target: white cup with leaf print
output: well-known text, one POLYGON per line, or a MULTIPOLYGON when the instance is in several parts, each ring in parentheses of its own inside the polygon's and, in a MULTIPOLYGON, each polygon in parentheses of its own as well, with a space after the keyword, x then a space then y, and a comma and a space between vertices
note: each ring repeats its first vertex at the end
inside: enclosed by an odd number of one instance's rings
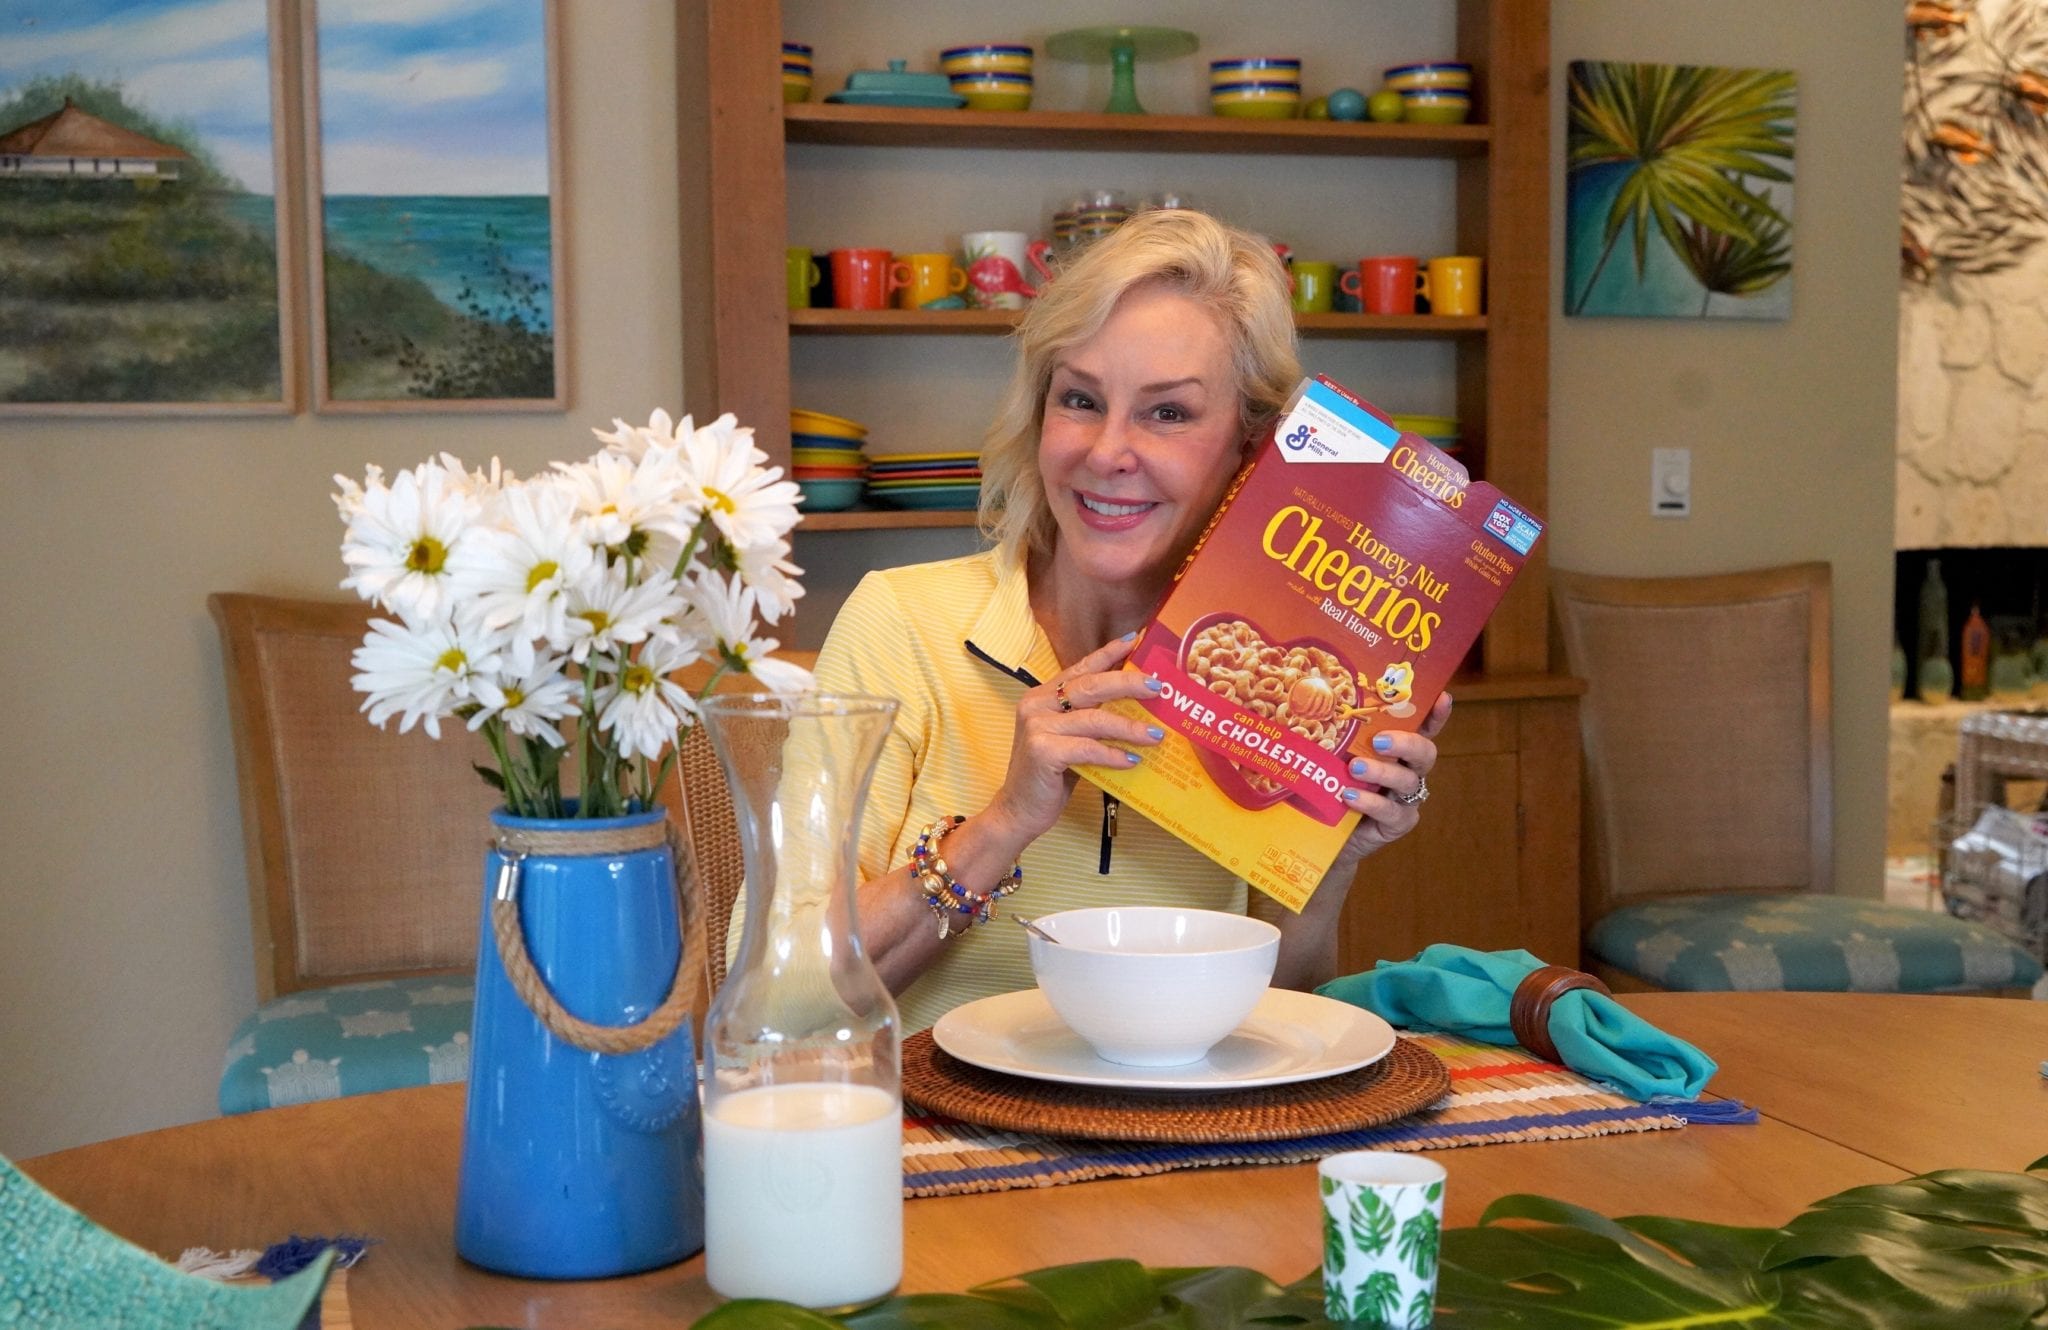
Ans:
POLYGON ((1440 1164, 1411 1153, 1352 1151, 1323 1158, 1317 1167, 1324 1222, 1323 1283, 1327 1318, 1366 1327, 1427 1327, 1433 1322, 1446 1171, 1440 1164))

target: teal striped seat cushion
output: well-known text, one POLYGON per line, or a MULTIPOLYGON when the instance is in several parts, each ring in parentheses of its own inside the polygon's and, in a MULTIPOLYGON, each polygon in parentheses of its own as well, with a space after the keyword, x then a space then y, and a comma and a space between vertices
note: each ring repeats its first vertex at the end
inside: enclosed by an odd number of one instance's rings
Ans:
POLYGON ((1672 991, 1766 990, 1925 993, 2030 987, 2042 974, 2042 966, 2030 953, 1990 927, 1939 913, 1838 896, 1803 894, 1739 895, 1664 900, 1622 907, 1598 920, 1587 936, 1587 951, 1601 961, 1672 991))
POLYGON ((466 975, 387 980, 306 990, 266 1002, 238 1028, 229 1046, 219 1089, 220 1111, 227 1114, 404 1087, 467 1080, 474 982, 466 975))

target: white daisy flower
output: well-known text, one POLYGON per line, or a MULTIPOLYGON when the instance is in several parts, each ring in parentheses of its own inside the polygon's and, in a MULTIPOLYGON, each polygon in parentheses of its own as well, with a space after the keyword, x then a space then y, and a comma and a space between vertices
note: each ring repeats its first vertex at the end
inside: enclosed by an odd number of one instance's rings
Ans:
POLYGON ((343 561, 354 570, 340 585, 398 615, 422 622, 441 616, 448 593, 448 558, 477 523, 481 505, 437 463, 429 462, 398 474, 387 487, 372 475, 356 500, 342 545, 343 561))
POLYGON ((673 740, 687 718, 696 715, 696 704, 687 692, 668 676, 694 658, 669 640, 654 637, 641 648, 638 658, 629 661, 596 692, 600 728, 610 734, 621 757, 656 759, 673 740))
POLYGON ((479 630, 461 626, 448 619, 406 619, 402 622, 373 619, 363 645, 354 651, 350 662, 358 672, 350 680, 356 689, 369 695, 361 708, 380 730, 392 715, 399 715, 401 734, 420 722, 431 737, 440 738, 438 721, 470 701, 493 707, 503 705, 503 694, 492 678, 500 663, 493 642, 479 630))
POLYGON ((578 715, 580 708, 579 684, 566 676, 564 656, 543 653, 525 671, 499 678, 500 702, 484 705, 468 720, 468 729, 475 732, 494 716, 502 719, 509 733, 528 738, 538 738, 552 747, 561 748, 565 742, 555 722, 578 715))
POLYGON ((594 428, 592 433, 607 445, 607 450, 623 456, 635 464, 640 462, 651 448, 674 449, 680 439, 693 431, 692 417, 686 414, 678 423, 673 423, 665 410, 657 409, 651 413, 647 427, 634 427, 618 418, 613 419, 614 431, 609 434, 594 428))
POLYGON ((686 604, 673 578, 658 570, 646 570, 638 581, 629 583, 624 564, 594 570, 565 588, 561 637, 549 639, 551 645, 582 665, 593 651, 612 652, 645 641, 664 621, 675 618, 686 604))
POLYGON ((691 605, 677 626, 684 632, 695 632, 714 644, 717 657, 726 668, 755 676, 766 688, 779 693, 801 692, 813 686, 810 672, 787 662, 770 659, 770 655, 779 645, 779 639, 755 636, 756 590, 738 578, 726 579, 709 573, 684 589, 691 605))
POLYGON ((686 506, 708 514, 723 536, 742 551, 782 540, 797 525, 799 490, 792 481, 781 480, 781 468, 763 468, 767 456, 754 446, 752 429, 737 426, 736 418, 729 412, 681 440, 686 506))
POLYGON ((604 451, 579 464, 555 464, 595 542, 616 556, 646 561, 671 572, 701 510, 688 494, 673 449, 652 448, 636 462, 619 453, 604 451))
POLYGON ((803 586, 796 580, 804 571, 789 561, 790 546, 785 540, 741 549, 736 552, 739 576, 757 592, 757 605, 762 618, 771 625, 794 608, 795 601, 803 595, 803 586))
POLYGON ((576 499, 562 484, 543 481, 517 485, 503 491, 491 515, 493 520, 476 528, 447 562, 452 588, 460 597, 464 612, 489 631, 510 631, 514 668, 524 670, 531 665, 536 640, 563 640, 566 589, 587 576, 598 557, 575 514, 576 499))
POLYGON ((460 458, 445 451, 438 455, 440 463, 450 476, 453 486, 483 502, 487 502, 507 487, 516 484, 515 474, 504 469, 499 458, 494 456, 486 467, 469 472, 460 458))
MULTIPOLYGON (((363 485, 344 475, 336 474, 333 479, 337 486, 337 492, 331 496, 344 523, 350 522, 362 508, 365 490, 363 485)), ((365 467, 365 482, 372 488, 381 487, 383 483, 383 472, 380 466, 371 463, 365 467)))

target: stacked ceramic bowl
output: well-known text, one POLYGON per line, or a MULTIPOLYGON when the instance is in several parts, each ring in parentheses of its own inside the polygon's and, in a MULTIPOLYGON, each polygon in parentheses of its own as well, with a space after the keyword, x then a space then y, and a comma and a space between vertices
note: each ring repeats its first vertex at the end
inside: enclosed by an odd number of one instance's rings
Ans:
POLYGON ((1244 57, 1211 62, 1210 93, 1214 114, 1244 118, 1285 119, 1295 117, 1301 104, 1301 60, 1289 57, 1244 57))
POLYGON ((981 477, 978 452, 935 452, 911 454, 892 454, 879 457, 868 468, 866 495, 873 502, 906 509, 943 510, 964 510, 978 507, 981 477))
POLYGON ((1011 44, 981 44, 946 48, 941 52, 940 69, 947 75, 953 92, 965 98, 968 109, 1011 111, 1029 110, 1034 86, 1032 71, 1033 52, 1031 46, 1011 44))
POLYGON ((1394 426, 1403 432, 1419 435, 1445 453, 1454 454, 1461 450, 1462 444, 1459 423, 1456 418, 1437 415, 1396 415, 1389 417, 1394 426))
POLYGON ((781 66, 783 97, 784 103, 803 102, 810 98, 814 76, 812 47, 806 44, 784 41, 781 45, 781 66))
POLYGON ((1415 123, 1450 124, 1463 123, 1470 115, 1472 75, 1471 65, 1461 62, 1431 62, 1393 67, 1385 70, 1385 86, 1401 94, 1403 106, 1403 119, 1415 123))
POLYGON ((807 410, 791 409, 790 416, 792 435, 791 474, 803 497, 802 509, 808 512, 837 511, 852 507, 861 497, 868 461, 864 448, 867 427, 845 418, 807 410))

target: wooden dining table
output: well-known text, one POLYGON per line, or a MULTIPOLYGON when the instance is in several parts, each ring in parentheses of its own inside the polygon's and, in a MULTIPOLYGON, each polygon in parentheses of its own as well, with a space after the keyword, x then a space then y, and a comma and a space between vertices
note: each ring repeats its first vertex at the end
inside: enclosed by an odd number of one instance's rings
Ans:
MULTIPOLYGON (((1435 1151, 1448 1172, 1446 1223, 1472 1225, 1491 1201, 1511 1193, 1538 1193, 1614 1215, 1663 1214, 1735 1224, 1780 1225, 1818 1197, 1950 1166, 2017 1171, 2048 1152, 2048 1004, 2009 999, 1751 993, 1629 995, 1620 1000, 1651 1022, 1700 1046, 1721 1064, 1708 1092, 1754 1105, 1759 1122, 1435 1151)), ((188 1246, 262 1247, 291 1234, 355 1234, 378 1239, 368 1258, 348 1275, 347 1300, 354 1327, 677 1327, 717 1305, 698 1257, 653 1273, 595 1282, 537 1282, 497 1276, 462 1262, 452 1247, 464 1086, 448 1085, 367 1095, 189 1124, 24 1160, 27 1174, 116 1233, 170 1258, 188 1246)), ((1313 1163, 1189 1169, 1152 1176, 906 1202, 904 1291, 955 1290, 1045 1265, 1129 1256, 1150 1265, 1245 1264, 1287 1283, 1320 1262, 1320 1212, 1313 1163)))

